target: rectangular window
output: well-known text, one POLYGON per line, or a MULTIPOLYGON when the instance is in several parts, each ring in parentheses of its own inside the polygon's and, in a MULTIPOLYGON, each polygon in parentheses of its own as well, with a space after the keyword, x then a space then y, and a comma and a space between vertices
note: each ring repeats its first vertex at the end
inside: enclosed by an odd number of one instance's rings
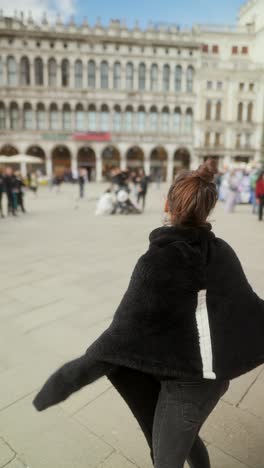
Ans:
POLYGON ((5 111, 4 107, 0 107, 0 129, 5 129, 5 111))
POLYGON ((38 110, 37 113, 37 128, 40 130, 44 130, 46 127, 46 114, 44 110, 38 110))
POLYGON ((209 90, 213 89, 213 82, 211 81, 207 81, 207 89, 209 90))
POLYGON ((232 49, 232 55, 237 55, 238 53, 238 47, 237 46, 233 46, 232 49))
POLYGON ((207 44, 203 44, 202 49, 202 50, 204 53, 208 53, 209 48, 207 44))
POLYGON ((218 147, 220 146, 221 142, 221 135, 220 133, 216 133, 215 136, 215 146, 218 147))
POLYGON ((248 55, 248 47, 247 46, 243 46, 242 49, 242 54, 244 55, 248 55))
POLYGON ((96 112, 91 110, 91 111, 88 112, 88 127, 90 131, 96 131, 97 127, 96 122, 96 112))
POLYGON ((237 134, 236 143, 236 148, 240 148, 241 146, 241 134, 237 134))
POLYGON ((218 81, 217 84, 217 90, 222 90, 223 88, 223 83, 220 81, 218 81))
POLYGON ((217 45, 213 45, 212 50, 213 54, 218 54, 219 52, 219 46, 217 45))
POLYGON ((246 138, 245 143, 246 148, 250 148, 251 146, 251 134, 246 134, 246 138))
POLYGON ((239 90, 242 91, 244 90, 245 86, 245 84, 244 83, 240 83, 239 86, 239 90))
POLYGON ((206 132, 205 137, 205 146, 208 146, 206 147, 210 146, 210 132, 206 132))
POLYGON ((71 128, 71 112, 67 110, 63 111, 63 129, 66 130, 70 130, 71 128))
POLYGON ((249 88, 250 91, 254 91, 254 83, 250 83, 249 88))

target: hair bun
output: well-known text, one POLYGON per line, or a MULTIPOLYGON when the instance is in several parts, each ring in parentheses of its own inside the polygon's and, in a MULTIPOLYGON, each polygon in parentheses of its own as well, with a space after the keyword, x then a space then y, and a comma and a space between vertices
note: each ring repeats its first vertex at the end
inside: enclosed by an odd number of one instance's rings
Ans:
POLYGON ((207 160, 195 171, 195 176, 197 176, 207 183, 211 183, 214 181, 214 177, 218 172, 217 163, 215 159, 211 158, 207 160))

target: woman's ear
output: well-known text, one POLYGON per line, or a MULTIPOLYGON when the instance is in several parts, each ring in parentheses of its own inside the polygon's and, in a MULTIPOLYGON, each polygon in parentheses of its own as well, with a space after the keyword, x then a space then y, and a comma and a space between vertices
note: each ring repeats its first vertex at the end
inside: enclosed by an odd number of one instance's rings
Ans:
POLYGON ((169 212, 169 208, 168 199, 166 199, 164 210, 166 214, 167 213, 169 212))

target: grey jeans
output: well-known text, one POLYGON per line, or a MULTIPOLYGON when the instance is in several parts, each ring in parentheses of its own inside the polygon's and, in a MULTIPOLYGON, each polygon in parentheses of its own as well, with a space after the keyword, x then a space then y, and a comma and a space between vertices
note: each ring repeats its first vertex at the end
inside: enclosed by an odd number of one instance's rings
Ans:
POLYGON ((205 380, 197 382, 181 382, 174 380, 166 380, 161 382, 161 390, 159 396, 154 418, 153 431, 153 447, 155 468, 183 468, 185 461, 188 461, 190 468, 210 468, 209 456, 206 447, 198 435, 202 425, 229 387, 229 381, 217 380, 205 380))

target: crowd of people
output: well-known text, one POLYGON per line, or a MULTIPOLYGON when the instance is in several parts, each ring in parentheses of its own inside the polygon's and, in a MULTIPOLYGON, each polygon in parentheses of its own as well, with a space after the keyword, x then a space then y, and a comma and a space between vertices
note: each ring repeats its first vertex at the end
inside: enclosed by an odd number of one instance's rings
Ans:
POLYGON ((237 204, 242 203, 251 204, 253 214, 258 214, 260 222, 263 218, 264 198, 264 171, 259 168, 254 168, 249 172, 238 169, 234 169, 223 173, 219 173, 216 178, 216 182, 218 189, 219 199, 225 203, 225 211, 228 213, 233 213, 237 204))
POLYGON ((2 219, 9 215, 13 216, 17 216, 18 212, 26 213, 24 198, 25 192, 27 187, 36 194, 38 189, 38 180, 37 175, 35 172, 28 174, 26 181, 22 176, 20 172, 8 167, 4 169, 0 169, 0 215, 2 219))
POLYGON ((150 178, 145 173, 143 169, 139 169, 138 171, 121 170, 117 168, 112 170, 111 175, 111 186, 101 197, 97 205, 96 212, 97 215, 112 214, 139 214, 144 212, 146 203, 146 199, 150 178))

